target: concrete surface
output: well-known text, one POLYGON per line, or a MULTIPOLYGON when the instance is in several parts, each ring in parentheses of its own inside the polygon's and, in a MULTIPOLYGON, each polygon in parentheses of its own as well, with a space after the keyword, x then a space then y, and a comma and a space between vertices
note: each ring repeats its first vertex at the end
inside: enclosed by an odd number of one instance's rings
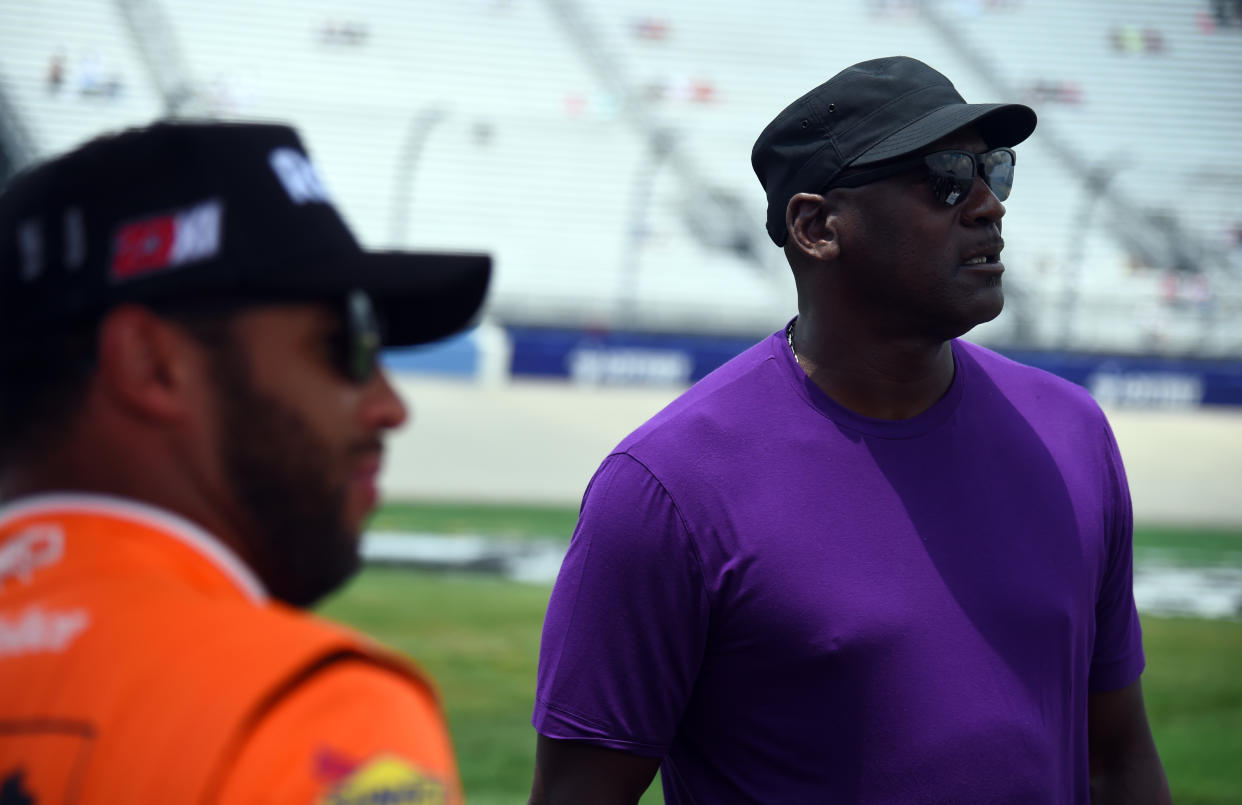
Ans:
MULTIPOLYGON (((564 382, 515 382, 487 387, 467 381, 401 375, 395 381, 413 411, 410 423, 390 440, 386 467, 380 483, 387 498, 530 502, 577 505, 586 484, 602 457, 625 435, 677 395, 678 389, 595 388, 577 387, 564 382)), ((1242 408, 1181 410, 1108 410, 1127 467, 1137 522, 1242 526, 1242 408)))

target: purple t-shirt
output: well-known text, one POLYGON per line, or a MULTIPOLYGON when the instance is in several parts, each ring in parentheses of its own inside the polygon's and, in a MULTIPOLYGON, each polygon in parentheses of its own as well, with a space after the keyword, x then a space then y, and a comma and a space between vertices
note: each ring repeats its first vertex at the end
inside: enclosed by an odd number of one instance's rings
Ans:
POLYGON ((1145 663, 1132 591, 1130 499, 1118 449, 1103 414, 1083 389, 964 341, 953 342, 956 376, 945 398, 912 420, 884 421, 863 418, 834 403, 798 369, 781 331, 711 374, 624 440, 603 463, 587 489, 579 523, 555 587, 544 626, 533 724, 540 734, 660 757, 667 803, 968 802, 1088 803, 1087 693, 1117 689, 1136 681, 1145 663))

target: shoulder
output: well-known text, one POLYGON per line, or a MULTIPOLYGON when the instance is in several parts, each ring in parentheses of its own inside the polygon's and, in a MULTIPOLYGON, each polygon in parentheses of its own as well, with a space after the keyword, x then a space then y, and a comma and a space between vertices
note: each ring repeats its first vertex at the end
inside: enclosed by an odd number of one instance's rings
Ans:
POLYGON ((275 601, 268 601, 257 604, 241 600, 232 601, 186 596, 180 599, 170 595, 163 600, 169 609, 168 618, 178 622, 180 636, 167 635, 175 641, 210 645, 215 650, 225 650, 248 657, 251 665, 296 665, 308 658, 343 651, 372 652, 383 653, 383 649, 347 627, 321 619, 275 601))
POLYGON ((1099 422, 1104 420, 1103 412, 1086 388, 1044 370, 1019 362, 987 348, 965 341, 959 340, 955 342, 955 356, 977 368, 984 379, 993 386, 1005 397, 1021 409, 1042 409, 1046 412, 1060 416, 1076 416, 1099 422))
MULTIPOLYGON (((246 656, 254 668, 260 685, 281 684, 286 680, 307 674, 307 670, 328 665, 344 657, 359 666, 371 666, 388 677, 405 679, 407 686, 426 690, 435 698, 429 677, 407 659, 370 638, 343 625, 319 618, 277 602, 270 602, 263 606, 206 606, 198 617, 189 620, 203 625, 199 640, 206 634, 218 636, 217 650, 226 650, 230 656, 246 656)), ((233 669, 227 672, 231 677, 242 678, 248 676, 233 669)))
POLYGON ((635 430, 618 445, 616 452, 626 452, 639 456, 657 454, 667 447, 685 449, 695 438, 710 439, 722 432, 729 431, 752 421, 754 406, 760 397, 769 393, 778 379, 772 345, 774 335, 759 342, 710 373, 635 430))
POLYGON ((993 437, 1000 433, 1033 433, 1065 469, 1073 464, 1108 471, 1103 485, 1119 485, 1123 474, 1120 451, 1107 416, 1086 388, 1044 370, 1023 364, 978 345, 958 341, 956 356, 969 366, 968 391, 963 405, 966 419, 979 427, 986 428, 993 437))
POLYGON ((427 677, 409 661, 357 632, 275 602, 257 605, 246 602, 164 596, 156 595, 142 599, 159 614, 138 614, 128 619, 128 628, 149 636, 142 646, 132 645, 125 662, 133 669, 161 669, 146 691, 153 707, 177 717, 171 719, 151 713, 152 720, 167 723, 189 716, 207 700, 214 702, 211 713, 203 722, 220 735, 234 730, 266 703, 302 688, 307 681, 319 679, 323 670, 342 664, 373 669, 366 678, 392 679, 417 695, 435 700, 435 691, 427 677))
POLYGON ((329 793, 348 796, 349 801, 414 801, 432 803, 460 802, 457 772, 447 727, 433 690, 391 670, 359 658, 344 658, 319 667, 276 700, 256 721, 244 740, 221 786, 221 802, 277 801, 282 802, 312 802, 329 793), (274 779, 282 781, 279 799, 268 800, 274 779))

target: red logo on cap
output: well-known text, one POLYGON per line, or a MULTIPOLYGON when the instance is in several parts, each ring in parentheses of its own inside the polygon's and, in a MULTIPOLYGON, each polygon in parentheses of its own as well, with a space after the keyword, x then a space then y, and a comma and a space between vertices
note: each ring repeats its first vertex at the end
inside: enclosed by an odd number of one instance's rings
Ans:
POLYGON ((125 279, 170 265, 176 229, 175 216, 164 216, 127 225, 118 232, 112 266, 112 274, 119 279, 125 279))
POLYGON ((125 280, 168 268, 213 258, 219 254, 221 246, 223 203, 217 199, 212 199, 173 213, 129 223, 120 228, 115 237, 111 271, 114 280, 125 280))

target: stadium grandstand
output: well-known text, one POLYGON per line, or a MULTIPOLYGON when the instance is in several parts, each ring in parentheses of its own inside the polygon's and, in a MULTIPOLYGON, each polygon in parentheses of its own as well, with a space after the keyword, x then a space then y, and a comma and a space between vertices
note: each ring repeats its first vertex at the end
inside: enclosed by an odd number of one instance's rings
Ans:
MULTIPOLYGON (((757 133, 785 102, 855 61, 899 53, 921 58, 951 76, 967 100, 1023 100, 1040 113, 1040 130, 1019 152, 1018 178, 1005 224, 1007 312, 970 337, 1001 349, 1229 360, 1242 355, 1242 165, 1235 133, 1242 128, 1242 2, 1171 0, 836 0, 813 7, 795 1, 653 3, 648 0, 467 0, 456 2, 218 0, 0 0, 0 173, 105 131, 166 116, 285 120, 301 128, 335 196, 368 246, 491 250, 498 269, 486 319, 509 332, 628 333, 639 339, 711 336, 741 346, 779 326, 794 310, 793 284, 782 256, 763 233, 763 195, 749 167, 749 150, 757 133)), ((633 374, 686 379, 681 368, 648 362, 633 374)))

